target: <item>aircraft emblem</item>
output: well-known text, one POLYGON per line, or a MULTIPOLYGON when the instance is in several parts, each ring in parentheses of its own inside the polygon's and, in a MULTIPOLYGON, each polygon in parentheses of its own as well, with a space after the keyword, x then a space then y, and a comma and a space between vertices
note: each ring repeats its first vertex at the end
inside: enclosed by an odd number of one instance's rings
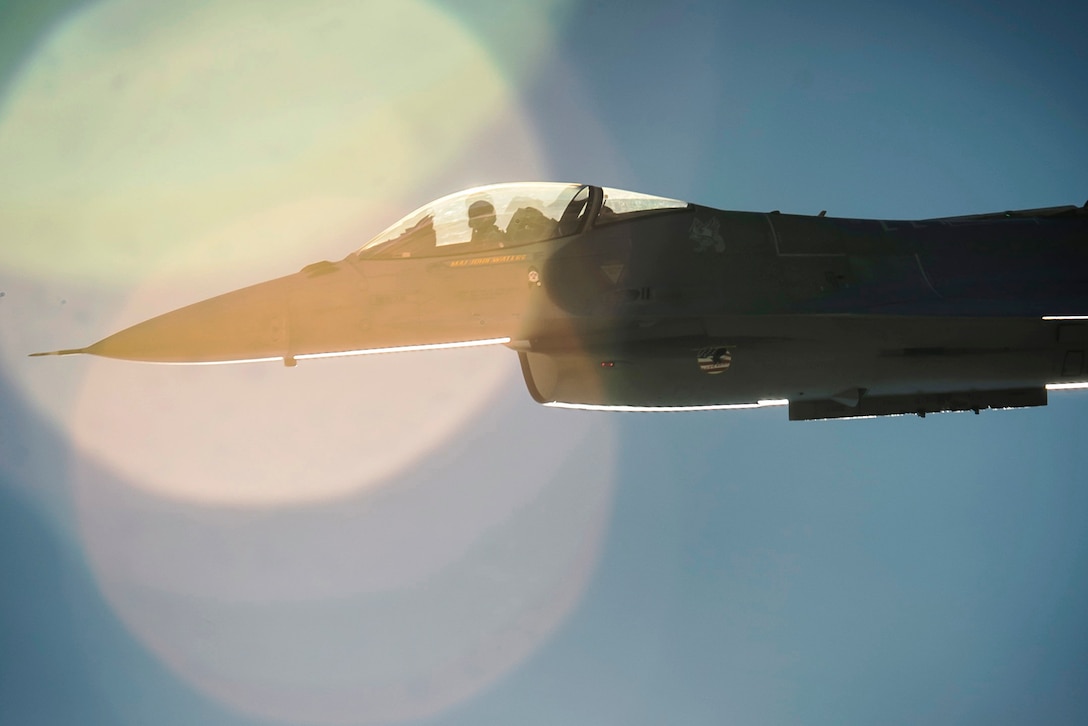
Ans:
POLYGON ((703 221, 694 217, 689 232, 689 239, 696 243, 695 252, 703 252, 711 249, 719 253, 725 252, 726 244, 720 233, 720 221, 716 218, 712 218, 708 221, 703 221))
POLYGON ((697 361, 701 370, 712 375, 721 373, 730 367, 732 358, 731 353, 727 348, 724 347, 702 348, 698 353, 697 361))

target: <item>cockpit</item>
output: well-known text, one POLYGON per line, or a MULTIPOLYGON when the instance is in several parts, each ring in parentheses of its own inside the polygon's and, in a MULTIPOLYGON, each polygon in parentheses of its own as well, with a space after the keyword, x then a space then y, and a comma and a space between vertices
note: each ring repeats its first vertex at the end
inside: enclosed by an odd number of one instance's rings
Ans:
POLYGON ((497 184, 461 191, 439 199, 409 214, 364 245, 357 253, 360 258, 379 259, 418 258, 482 252, 528 244, 578 234, 592 225, 608 224, 663 211, 688 208, 687 202, 633 192, 587 185, 537 182, 497 184))

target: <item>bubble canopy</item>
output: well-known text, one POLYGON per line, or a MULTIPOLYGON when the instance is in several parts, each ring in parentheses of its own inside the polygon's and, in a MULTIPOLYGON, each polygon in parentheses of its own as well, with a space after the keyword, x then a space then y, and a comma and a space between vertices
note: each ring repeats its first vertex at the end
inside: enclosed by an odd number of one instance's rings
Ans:
POLYGON ((357 253, 361 259, 397 259, 469 253, 538 242, 577 234, 591 225, 620 221, 633 215, 687 208, 688 202, 627 191, 580 184, 545 182, 526 182, 497 184, 472 188, 443 197, 416 210, 395 223, 364 245, 357 253))

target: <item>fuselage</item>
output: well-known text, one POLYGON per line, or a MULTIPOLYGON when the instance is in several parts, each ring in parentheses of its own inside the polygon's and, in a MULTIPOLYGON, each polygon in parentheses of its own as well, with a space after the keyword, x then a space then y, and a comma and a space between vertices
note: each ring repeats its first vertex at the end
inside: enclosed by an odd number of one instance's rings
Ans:
POLYGON ((529 387, 540 399, 640 406, 677 406, 775 399, 806 401, 891 397, 958 394, 963 392, 1042 390, 1047 383, 1084 380, 1088 298, 1088 213, 1073 207, 917 221, 889 221, 726 211, 599 187, 542 184, 500 185, 453 195, 414 212, 341 261, 315 263, 291 275, 213 298, 147 321, 75 352, 162 362, 207 362, 278 359, 290 364, 308 357, 483 341, 506 343, 521 353, 529 387))

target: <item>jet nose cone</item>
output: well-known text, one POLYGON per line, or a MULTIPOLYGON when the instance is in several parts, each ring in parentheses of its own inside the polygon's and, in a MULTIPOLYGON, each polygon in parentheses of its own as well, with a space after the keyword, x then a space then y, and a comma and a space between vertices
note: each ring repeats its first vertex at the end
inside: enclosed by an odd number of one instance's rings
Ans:
POLYGON ((200 363, 242 361, 280 358, 286 354, 286 297, 280 280, 274 280, 196 303, 137 324, 97 342, 79 352, 128 360, 171 363, 200 363))

